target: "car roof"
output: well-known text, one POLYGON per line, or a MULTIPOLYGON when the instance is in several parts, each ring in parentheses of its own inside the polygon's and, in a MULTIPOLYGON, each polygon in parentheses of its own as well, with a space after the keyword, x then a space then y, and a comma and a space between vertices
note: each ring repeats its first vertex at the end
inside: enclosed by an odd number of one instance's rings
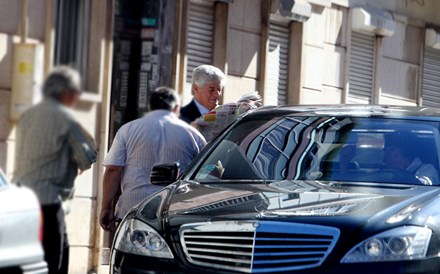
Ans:
POLYGON ((296 115, 327 116, 343 116, 368 117, 378 116, 387 117, 437 117, 440 121, 440 113, 439 109, 435 108, 411 106, 378 105, 361 105, 340 104, 336 105, 309 105, 275 106, 265 106, 250 112, 245 116, 248 118, 258 118, 255 116, 285 116, 296 115))

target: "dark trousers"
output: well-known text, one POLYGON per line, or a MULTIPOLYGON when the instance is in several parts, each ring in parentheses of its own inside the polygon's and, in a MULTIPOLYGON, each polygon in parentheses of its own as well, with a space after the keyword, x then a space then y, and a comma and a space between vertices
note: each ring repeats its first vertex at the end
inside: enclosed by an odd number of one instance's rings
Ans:
POLYGON ((45 254, 45 260, 48 264, 49 274, 68 274, 69 250, 69 245, 66 230, 64 209, 63 211, 61 204, 55 204, 51 205, 46 205, 42 206, 43 222, 43 247, 45 254))

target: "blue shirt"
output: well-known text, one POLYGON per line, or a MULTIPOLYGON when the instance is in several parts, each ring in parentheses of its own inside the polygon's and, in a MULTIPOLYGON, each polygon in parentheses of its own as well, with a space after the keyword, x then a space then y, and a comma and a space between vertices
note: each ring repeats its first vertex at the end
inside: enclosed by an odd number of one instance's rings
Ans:
POLYGON ((150 183, 150 175, 152 167, 156 165, 166 163, 179 162, 181 170, 184 170, 189 164, 193 157, 197 155, 206 144, 204 137, 194 128, 178 118, 173 112, 164 110, 156 110, 146 114, 144 117, 137 119, 122 126, 118 131, 114 139, 109 152, 104 161, 104 166, 112 165, 117 166, 124 166, 124 169, 121 181, 121 188, 122 192, 118 200, 115 211, 117 217, 121 218, 134 206, 140 202, 145 198, 161 188, 150 183))
POLYGON ((196 105, 198 109, 201 114, 202 115, 203 115, 209 112, 210 110, 205 107, 202 105, 194 98, 194 102, 196 105))

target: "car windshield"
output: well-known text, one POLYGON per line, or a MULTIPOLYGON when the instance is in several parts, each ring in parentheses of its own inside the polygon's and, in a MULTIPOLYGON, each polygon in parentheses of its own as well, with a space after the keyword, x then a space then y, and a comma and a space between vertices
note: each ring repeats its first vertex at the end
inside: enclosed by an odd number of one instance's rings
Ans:
POLYGON ((361 182, 376 182, 435 185, 439 185, 439 123, 435 121, 379 117, 331 117, 303 116, 294 116, 269 117, 265 119, 245 120, 241 121, 219 141, 202 163, 192 178, 202 183, 223 180, 307 180, 361 182))
POLYGON ((0 188, 6 185, 7 183, 6 178, 2 171, 0 169, 0 188))

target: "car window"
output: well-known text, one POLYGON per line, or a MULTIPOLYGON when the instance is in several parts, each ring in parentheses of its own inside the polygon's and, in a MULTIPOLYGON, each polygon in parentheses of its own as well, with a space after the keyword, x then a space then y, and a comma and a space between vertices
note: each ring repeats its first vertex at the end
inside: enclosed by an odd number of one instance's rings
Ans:
POLYGON ((201 165, 194 177, 197 180, 203 182, 223 180, 251 180, 255 179, 274 180, 308 180, 403 183, 420 183, 428 185, 439 185, 439 135, 437 122, 405 119, 378 118, 322 117, 291 116, 248 121, 242 121, 226 134, 201 165))
POLYGON ((0 169, 0 187, 2 187, 6 185, 7 183, 6 178, 2 171, 0 169))

